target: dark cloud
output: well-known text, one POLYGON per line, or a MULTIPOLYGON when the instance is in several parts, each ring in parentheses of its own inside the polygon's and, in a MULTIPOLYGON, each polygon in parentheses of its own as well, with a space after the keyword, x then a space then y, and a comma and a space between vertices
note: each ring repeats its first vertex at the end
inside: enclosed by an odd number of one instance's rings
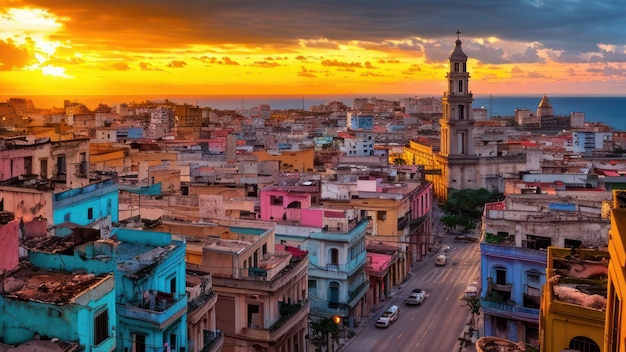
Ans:
POLYGON ((357 62, 344 62, 336 60, 337 59, 330 60, 326 59, 328 60, 322 60, 321 63, 324 66, 340 67, 347 68, 362 68, 363 66, 361 63, 357 62))
POLYGON ((254 63, 250 65, 254 67, 267 68, 271 68, 281 66, 280 64, 276 62, 261 61, 259 62, 254 62, 254 63))
POLYGON ((297 75, 301 77, 314 78, 316 77, 315 71, 306 69, 303 65, 297 75))
POLYGON ((110 65, 112 69, 119 71, 127 71, 131 69, 127 63, 117 62, 119 63, 113 63, 110 65))
POLYGON ((16 46, 14 42, 10 38, 6 41, 0 40, 0 71, 9 71, 15 68, 20 68, 27 65, 31 61, 31 57, 27 49, 16 46))
MULTIPOLYGON (((51 13, 70 18, 55 39, 62 41, 67 40, 90 49, 125 50, 146 50, 156 47, 188 48, 202 44, 218 46, 244 45, 262 48, 284 49, 286 54, 296 44, 306 47, 336 47, 347 41, 360 41, 365 46, 379 46, 381 50, 407 50, 423 52, 429 62, 444 60, 449 53, 451 39, 458 27, 462 32, 461 36, 468 53, 489 63, 501 63, 519 59, 535 62, 541 60, 528 49, 521 55, 506 57, 496 43, 489 45, 470 44, 470 38, 485 38, 493 36, 509 42, 540 43, 547 49, 563 52, 555 59, 580 58, 579 53, 597 52, 599 43, 626 45, 626 1, 616 0, 565 1, 491 0, 462 1, 458 0, 394 0, 382 2, 377 0, 362 0, 357 3, 326 0, 276 0, 269 2, 246 0, 189 0, 174 2, 167 0, 138 0, 130 2, 119 0, 95 1, 86 3, 73 0, 25 0, 21 2, 25 6, 48 8, 51 13)), ((626 62, 624 49, 607 56, 610 60, 626 62)))
POLYGON ((183 68, 188 65, 187 64, 185 61, 177 60, 172 60, 167 66, 167 67, 174 68, 183 68))

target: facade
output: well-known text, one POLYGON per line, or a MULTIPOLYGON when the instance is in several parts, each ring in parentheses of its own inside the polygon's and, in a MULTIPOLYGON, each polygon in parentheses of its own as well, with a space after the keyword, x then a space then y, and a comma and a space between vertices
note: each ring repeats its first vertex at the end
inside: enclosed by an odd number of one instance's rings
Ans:
POLYGON ((540 352, 556 352, 569 350, 578 351, 602 351, 601 346, 604 346, 606 306, 607 302, 607 288, 606 284, 608 273, 609 252, 596 250, 549 247, 547 251, 547 264, 546 273, 547 279, 543 289, 540 318, 540 352))
POLYGON ((216 311, 217 295, 212 288, 212 279, 210 274, 187 271, 186 280, 186 290, 188 299, 187 328, 187 333, 188 341, 186 351, 193 352, 217 352, 222 350, 224 339, 222 332, 216 326, 216 311))
POLYGON ((292 247, 275 245, 274 229, 270 225, 260 229, 258 224, 246 227, 254 223, 223 220, 209 228, 213 235, 202 238, 188 238, 187 266, 189 270, 211 273, 214 289, 218 297, 216 305, 216 327, 224 334, 224 344, 223 351, 299 351, 304 350, 310 304, 308 299, 307 282, 308 252, 292 247))
POLYGON ((626 299, 626 274, 624 270, 626 259, 626 199, 623 191, 613 191, 614 201, 611 217, 611 230, 608 249, 610 260, 608 266, 607 298, 606 305, 605 334, 603 351, 622 352, 626 351, 626 344, 623 337, 626 336, 626 307, 623 303, 626 299))
POLYGON ((544 270, 546 266, 546 248, 552 246, 580 248, 605 247, 608 241, 607 235, 610 225, 606 208, 610 198, 608 192, 561 192, 555 195, 528 194, 510 195, 502 202, 486 204, 482 221, 481 264, 481 281, 482 291, 481 302, 484 318, 484 336, 493 336, 515 341, 521 341, 534 346, 539 346, 539 326, 541 295, 542 289, 547 280, 544 270))
POLYGON ((115 287, 113 275, 106 273, 96 275, 44 268, 39 268, 27 262, 23 262, 13 269, 2 273, 2 290, 0 294, 0 338, 4 343, 12 345, 23 344, 40 336, 46 336, 77 343, 87 351, 102 352, 115 351, 115 287))
POLYGON ((422 138, 410 141, 409 146, 405 148, 403 158, 413 164, 418 165, 424 165, 426 173, 426 180, 433 183, 435 196, 442 202, 446 200, 450 190, 475 189, 483 188, 496 192, 502 192, 504 188, 504 179, 511 175, 518 175, 520 171, 534 170, 533 166, 527 165, 526 154, 510 155, 497 154, 493 155, 477 155, 474 149, 474 127, 475 123, 472 106, 473 96, 469 87, 469 81, 470 75, 467 69, 467 55, 462 51, 461 40, 457 38, 455 47, 451 52, 449 58, 449 71, 447 75, 447 89, 442 99, 442 106, 443 114, 440 120, 441 131, 439 140, 430 140, 422 138))
POLYGON ((598 151, 611 151, 613 147, 612 138, 613 136, 613 132, 578 131, 572 131, 572 137, 573 151, 579 153, 598 151))
MULTIPOLYGON (((111 282, 113 309, 108 310, 105 316, 97 314, 102 310, 99 304, 87 317, 94 317, 95 323, 82 323, 75 328, 82 336, 108 336, 115 342, 108 342, 108 351, 148 351, 162 348, 166 342, 175 350, 185 348, 187 343, 186 317, 187 313, 187 296, 185 290, 185 243, 173 240, 169 233, 143 231, 119 228, 114 228, 109 236, 101 238, 101 230, 73 226, 68 227, 70 234, 64 237, 33 237, 23 242, 23 246, 29 250, 28 259, 36 268, 72 273, 83 272, 85 277, 92 277, 102 275, 112 275, 111 282), (94 329, 100 332, 83 331, 80 329, 94 329)), ((90 298, 91 293, 84 288, 86 297, 90 298)), ((89 347, 99 343, 90 342, 89 347)))
POLYGON ((368 115, 360 115, 354 112, 347 112, 347 125, 350 129, 355 130, 372 130, 374 122, 374 116, 368 115))

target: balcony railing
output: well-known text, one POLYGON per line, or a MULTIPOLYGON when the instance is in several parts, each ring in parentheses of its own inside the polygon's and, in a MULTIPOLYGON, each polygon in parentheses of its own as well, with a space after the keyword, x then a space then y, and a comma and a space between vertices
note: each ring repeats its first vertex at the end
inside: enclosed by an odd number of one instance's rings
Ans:
POLYGON ((285 334, 291 328, 301 323, 306 327, 306 322, 310 309, 310 305, 308 299, 300 304, 290 306, 286 315, 282 315, 279 319, 266 329, 251 327, 246 327, 241 330, 241 334, 247 337, 267 341, 273 341, 277 340, 285 334))
POLYGON ((498 291, 505 292, 511 292, 512 288, 512 284, 499 284, 493 283, 492 286, 493 289, 498 291))
MULTIPOLYGON (((213 350, 213 347, 218 347, 220 339, 221 340, 223 344, 223 333, 218 329, 215 330, 217 331, 203 330, 204 346, 199 352, 209 352, 213 350)), ((215 349, 216 351, 219 349, 215 349)))
POLYGON ((172 319, 183 315, 187 308, 187 302, 186 295, 175 297, 171 294, 158 291, 150 291, 150 293, 146 298, 135 301, 131 301, 124 304, 117 304, 118 312, 121 316, 146 322, 161 327, 167 322, 172 319))
POLYGON ((481 299, 481 306, 484 314, 501 314, 505 313, 512 316, 517 319, 522 320, 534 322, 539 322, 539 309, 524 307, 513 304, 501 302, 496 302, 485 299, 481 299))

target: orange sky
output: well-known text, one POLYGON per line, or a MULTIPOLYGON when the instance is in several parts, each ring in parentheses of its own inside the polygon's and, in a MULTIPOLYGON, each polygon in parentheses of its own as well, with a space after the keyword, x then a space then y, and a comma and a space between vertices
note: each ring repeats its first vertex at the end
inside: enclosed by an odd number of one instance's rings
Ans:
MULTIPOLYGON (((626 92, 624 45, 600 38, 584 47, 575 41, 559 43, 555 38, 532 38, 531 32, 517 37, 508 32, 496 33, 498 23, 493 22, 493 33, 473 22, 454 21, 423 23, 415 11, 407 15, 406 2, 393 7, 394 0, 381 9, 376 1, 363 1, 363 8, 342 9, 341 5, 324 0, 317 3, 278 0, 274 3, 253 7, 257 2, 237 0, 215 5, 213 1, 140 1, 0 0, 0 95, 113 95, 136 94, 375 94, 440 95, 444 91, 447 56, 453 48, 457 26, 462 30, 463 49, 470 58, 468 66, 472 79, 470 87, 474 94, 620 94, 626 92)), ((423 10, 439 13, 433 4, 423 10)))

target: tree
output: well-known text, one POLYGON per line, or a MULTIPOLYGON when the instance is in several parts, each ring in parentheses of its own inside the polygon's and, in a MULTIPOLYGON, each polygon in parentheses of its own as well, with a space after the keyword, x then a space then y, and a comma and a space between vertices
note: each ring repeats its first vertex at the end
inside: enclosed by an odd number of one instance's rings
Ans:
POLYGON ((393 164, 396 165, 406 165, 407 163, 407 162, 404 158, 400 157, 395 157, 393 160, 393 164))
POLYGON ((446 226, 450 228, 462 228, 464 232, 468 232, 474 229, 476 224, 481 217, 486 203, 501 200, 502 194, 491 192, 483 188, 479 189, 473 189, 455 190, 450 193, 447 201, 443 204, 442 208, 447 215, 441 218, 441 222, 446 226))
POLYGON ((310 326, 314 335, 322 336, 322 345, 326 344, 330 335, 334 341, 338 341, 340 330, 339 325, 331 318, 322 318, 318 320, 310 322, 310 326))

